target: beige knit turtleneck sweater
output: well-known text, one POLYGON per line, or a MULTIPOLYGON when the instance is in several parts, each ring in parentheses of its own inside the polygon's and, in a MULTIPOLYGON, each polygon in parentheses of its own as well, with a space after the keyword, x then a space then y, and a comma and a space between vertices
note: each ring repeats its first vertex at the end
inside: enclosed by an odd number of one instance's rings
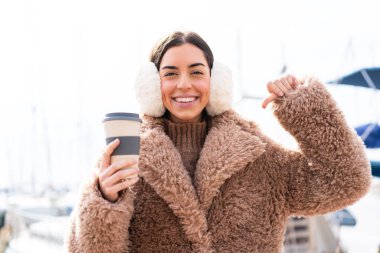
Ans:
POLYGON ((165 132, 170 138, 177 149, 181 155, 184 166, 187 170, 192 180, 194 179, 194 175, 197 162, 207 134, 207 124, 206 119, 200 122, 194 123, 175 123, 165 118, 165 132))

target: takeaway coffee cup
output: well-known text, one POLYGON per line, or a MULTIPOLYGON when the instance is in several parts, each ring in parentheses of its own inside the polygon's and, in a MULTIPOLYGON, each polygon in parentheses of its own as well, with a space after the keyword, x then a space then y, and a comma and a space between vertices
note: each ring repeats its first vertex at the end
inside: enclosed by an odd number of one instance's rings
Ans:
POLYGON ((126 158, 134 158, 138 160, 139 155, 140 143, 140 136, 141 120, 138 114, 132 113, 127 113, 118 112, 114 113, 107 113, 103 121, 104 131, 105 129, 106 143, 107 145, 111 142, 117 138, 121 141, 118 146, 111 155, 111 162, 112 162, 126 158))

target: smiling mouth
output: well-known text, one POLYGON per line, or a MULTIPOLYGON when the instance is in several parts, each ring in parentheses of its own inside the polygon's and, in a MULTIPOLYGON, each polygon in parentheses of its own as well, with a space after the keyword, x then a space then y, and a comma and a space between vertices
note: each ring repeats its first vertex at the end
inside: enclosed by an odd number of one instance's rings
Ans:
POLYGON ((191 103, 195 101, 200 97, 197 96, 191 96, 187 97, 174 97, 173 100, 178 103, 191 103))

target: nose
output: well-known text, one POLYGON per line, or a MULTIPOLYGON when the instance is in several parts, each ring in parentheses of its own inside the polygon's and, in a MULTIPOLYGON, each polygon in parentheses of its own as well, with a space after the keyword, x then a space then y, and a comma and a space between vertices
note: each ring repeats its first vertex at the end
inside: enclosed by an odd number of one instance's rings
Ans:
POLYGON ((177 88, 180 89, 187 89, 191 88, 192 85, 191 84, 190 78, 186 75, 182 75, 179 79, 177 84, 177 88))

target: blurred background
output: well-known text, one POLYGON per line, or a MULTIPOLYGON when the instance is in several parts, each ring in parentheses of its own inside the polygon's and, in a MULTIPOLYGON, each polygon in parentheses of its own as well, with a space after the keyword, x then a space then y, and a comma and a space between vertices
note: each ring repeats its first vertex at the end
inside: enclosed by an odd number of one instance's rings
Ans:
MULTIPOLYGON (((328 84, 330 90, 345 114, 350 126, 364 130, 358 134, 365 139, 375 132, 380 121, 380 76, 375 69, 380 66, 380 2, 373 0, 321 1, 281 0, 255 1, 231 0, 155 1, 102 1, 68 0, 64 1, 40 0, 16 1, 0 1, 0 196, 0 252, 62 252, 62 238, 68 223, 67 218, 75 204, 82 183, 92 175, 95 163, 105 145, 101 122, 105 113, 118 111, 139 112, 134 90, 134 81, 139 67, 147 61, 152 47, 159 39, 176 30, 191 30, 200 34, 208 43, 213 51, 215 59, 228 65, 234 73, 234 108, 245 117, 257 121, 264 131, 285 146, 296 147, 295 141, 279 126, 270 109, 263 110, 260 103, 266 95, 266 83, 288 73, 298 76, 315 75, 328 84), (355 72, 365 81, 360 85, 351 80, 341 78, 355 72)), ((380 190, 376 169, 380 161, 380 149, 367 147, 373 168, 374 183, 368 196, 343 212, 313 219, 292 219, 293 228, 289 226, 286 243, 304 246, 287 246, 287 252, 330 252, 324 237, 330 238, 332 247, 343 252, 378 252, 380 243, 380 190), (301 232, 308 237, 306 241, 297 239, 298 229, 303 226, 301 232), (322 218, 329 228, 317 233, 322 218), (343 218, 351 219, 349 225, 341 223, 343 218)))

